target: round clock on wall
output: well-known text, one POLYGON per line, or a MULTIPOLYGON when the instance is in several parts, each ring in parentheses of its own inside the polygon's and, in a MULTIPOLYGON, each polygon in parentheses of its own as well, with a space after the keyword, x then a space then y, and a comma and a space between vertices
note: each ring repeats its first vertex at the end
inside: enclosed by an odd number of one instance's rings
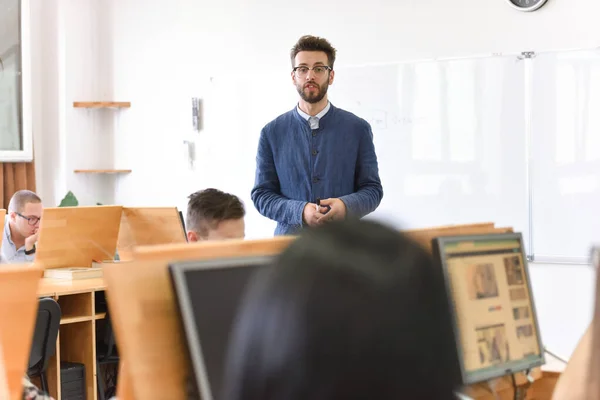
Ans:
POLYGON ((507 0, 512 7, 517 9, 521 11, 534 11, 538 9, 544 5, 548 0, 507 0))

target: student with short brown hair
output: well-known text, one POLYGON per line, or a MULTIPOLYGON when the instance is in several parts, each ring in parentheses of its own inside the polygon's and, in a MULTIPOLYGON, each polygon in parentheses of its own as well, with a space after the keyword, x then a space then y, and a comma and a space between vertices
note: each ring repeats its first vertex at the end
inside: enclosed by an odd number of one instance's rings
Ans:
POLYGON ((243 204, 237 196, 212 188, 203 190, 190 194, 187 210, 186 224, 187 236, 189 242, 194 242, 202 240, 240 239, 245 237, 245 225, 244 221, 245 213, 245 209, 243 204))

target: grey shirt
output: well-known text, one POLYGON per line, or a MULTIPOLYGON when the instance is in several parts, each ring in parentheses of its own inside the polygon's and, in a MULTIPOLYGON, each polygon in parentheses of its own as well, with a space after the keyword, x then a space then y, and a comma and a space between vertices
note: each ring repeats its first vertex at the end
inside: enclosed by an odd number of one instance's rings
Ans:
POLYGON ((16 247, 12 240, 11 235, 8 217, 5 223, 2 241, 1 254, 0 262, 5 263, 24 263, 33 262, 36 254, 28 255, 25 254, 25 245, 24 245, 18 249, 16 247))

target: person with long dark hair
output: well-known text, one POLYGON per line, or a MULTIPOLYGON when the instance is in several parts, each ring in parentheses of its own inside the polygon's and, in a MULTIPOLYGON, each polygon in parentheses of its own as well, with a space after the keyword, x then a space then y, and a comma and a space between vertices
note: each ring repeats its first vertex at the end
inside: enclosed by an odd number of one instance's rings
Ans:
POLYGON ((307 230, 269 267, 257 273, 248 288, 231 335, 223 392, 225 400, 342 400, 357 399, 384 400, 388 399, 435 400, 453 399, 455 390, 460 388, 460 376, 452 326, 450 309, 441 268, 423 248, 399 232, 373 222, 350 220, 307 230))

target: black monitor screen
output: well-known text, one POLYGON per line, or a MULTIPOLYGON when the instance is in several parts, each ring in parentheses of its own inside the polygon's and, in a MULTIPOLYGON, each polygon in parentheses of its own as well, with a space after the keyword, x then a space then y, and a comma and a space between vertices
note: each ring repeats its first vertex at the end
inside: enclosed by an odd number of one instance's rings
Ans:
POLYGON ((246 257, 242 258, 175 263, 171 265, 170 269, 178 303, 193 371, 193 391, 200 394, 203 400, 219 400, 222 396, 221 389, 230 332, 233 326, 240 301, 244 293, 246 285, 255 271, 271 261, 271 257, 246 257))

